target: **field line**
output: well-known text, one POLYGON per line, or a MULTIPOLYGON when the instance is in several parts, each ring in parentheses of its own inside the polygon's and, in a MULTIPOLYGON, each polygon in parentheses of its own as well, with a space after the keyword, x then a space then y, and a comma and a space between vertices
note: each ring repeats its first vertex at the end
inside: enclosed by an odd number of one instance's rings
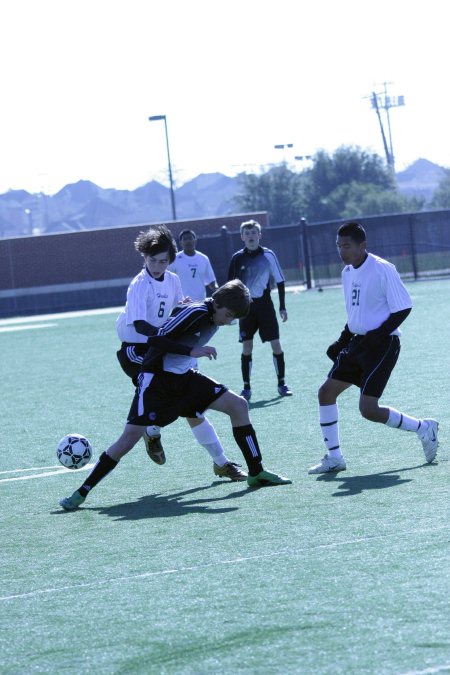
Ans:
POLYGON ((0 475, 15 473, 20 473, 34 471, 41 471, 51 469, 55 469, 60 468, 58 469, 68 470, 59 464, 57 465, 41 466, 37 467, 25 468, 21 468, 12 470, 8 470, 0 471, 0 475))
MULTIPOLYGON (((7 601, 24 599, 46 594, 57 593, 85 588, 91 588, 102 585, 137 581, 174 574, 184 574, 225 565, 237 565, 260 560, 284 556, 288 558, 301 556, 310 551, 336 548, 369 542, 391 536, 405 535, 409 537, 413 533, 431 534, 429 528, 421 528, 416 530, 387 533, 343 541, 309 546, 299 549, 287 549, 258 554, 251 556, 244 556, 191 566, 165 569, 126 576, 115 577, 79 584, 39 589, 25 593, 4 596, 0 596, 0 601, 7 601)), ((433 533, 439 530, 450 529, 450 523, 433 529, 433 533)), ((437 672, 433 670, 424 670, 419 673, 437 672)), ((403 675, 420 675, 416 672, 403 675)), ((446 667, 440 665, 441 669, 446 667)))
MULTIPOLYGON (((41 473, 15 477, 5 478, 0 478, 0 483, 4 483, 8 482, 17 481, 29 480, 43 477, 50 476, 58 475, 83 471, 91 469, 94 465, 94 463, 90 463, 80 468, 75 470, 67 469, 61 466, 47 467, 41 467, 46 468, 55 469, 52 471, 48 471, 41 473)), ((13 473, 23 471, 31 471, 36 469, 24 469, 22 470, 14 470, 10 472, 0 472, 3 473, 13 473)))
POLYGON ((58 325, 55 323, 49 323, 45 324, 34 324, 26 325, 4 326, 0 326, 0 333, 7 332, 12 332, 26 330, 34 329, 38 329, 52 327, 58 325))
POLYGON ((446 671, 450 671, 450 663, 448 664, 444 664, 430 667, 423 670, 417 670, 405 672, 401 675, 431 675, 435 673, 438 673, 446 671))

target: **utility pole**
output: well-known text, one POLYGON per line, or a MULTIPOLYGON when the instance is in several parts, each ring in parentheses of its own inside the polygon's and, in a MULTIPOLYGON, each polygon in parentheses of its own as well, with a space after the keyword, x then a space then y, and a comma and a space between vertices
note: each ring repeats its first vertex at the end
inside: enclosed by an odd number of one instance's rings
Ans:
POLYGON ((404 95, 394 96, 390 96, 388 93, 387 86, 392 83, 383 82, 384 91, 381 93, 372 92, 370 97, 372 106, 376 113, 379 121, 381 134, 386 157, 387 164, 393 175, 395 175, 395 161, 393 147, 392 135, 389 112, 391 108, 405 106, 404 95), (387 141, 380 112, 382 108, 385 112, 388 130, 389 146, 387 141))

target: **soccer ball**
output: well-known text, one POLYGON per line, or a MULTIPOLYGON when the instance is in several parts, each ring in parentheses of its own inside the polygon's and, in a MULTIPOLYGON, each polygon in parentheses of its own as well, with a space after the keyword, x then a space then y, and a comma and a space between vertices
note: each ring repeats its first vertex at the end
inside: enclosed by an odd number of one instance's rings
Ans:
POLYGON ((86 465, 90 460, 92 456, 92 447, 88 439, 79 434, 73 433, 63 437, 58 443, 56 452, 58 460, 65 468, 72 469, 78 469, 86 465))

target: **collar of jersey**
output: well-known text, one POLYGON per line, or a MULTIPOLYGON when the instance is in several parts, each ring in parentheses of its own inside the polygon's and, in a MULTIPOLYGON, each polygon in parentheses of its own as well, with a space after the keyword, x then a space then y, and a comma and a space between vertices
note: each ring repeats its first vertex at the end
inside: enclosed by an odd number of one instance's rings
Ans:
POLYGON ((260 254, 263 253, 263 248, 259 244, 258 248, 253 251, 249 250, 248 248, 244 247, 244 252, 250 257, 255 257, 260 254))
POLYGON ((154 278, 150 273, 147 267, 145 265, 144 268, 151 280, 158 282, 162 282, 164 279, 165 272, 161 277, 157 278, 154 278))

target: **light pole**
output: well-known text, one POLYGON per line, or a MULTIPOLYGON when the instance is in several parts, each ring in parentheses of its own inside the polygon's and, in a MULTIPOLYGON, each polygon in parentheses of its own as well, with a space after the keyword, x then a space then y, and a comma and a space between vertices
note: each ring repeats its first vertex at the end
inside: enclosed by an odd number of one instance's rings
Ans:
POLYGON ((376 112, 378 117, 386 158, 387 164, 393 175, 395 176, 395 163, 391 130, 389 110, 394 107, 405 106, 404 95, 396 96, 391 96, 388 94, 387 85, 392 83, 384 82, 384 94, 379 94, 374 92, 370 95, 372 107, 376 112), (389 146, 388 145, 380 113, 380 108, 385 110, 388 128, 389 146))
POLYGON ((174 221, 177 220, 175 203, 175 199, 173 181, 171 164, 169 146, 168 133, 166 115, 156 115, 148 117, 149 121, 155 121, 164 120, 167 153, 168 165, 168 169, 170 186, 170 190, 172 211, 172 216, 174 221))
POLYGON ((286 163, 286 159, 285 148, 287 149, 291 149, 295 146, 293 145, 295 144, 289 143, 285 144, 278 144, 274 145, 274 149, 281 150, 283 150, 283 162, 286 163))

